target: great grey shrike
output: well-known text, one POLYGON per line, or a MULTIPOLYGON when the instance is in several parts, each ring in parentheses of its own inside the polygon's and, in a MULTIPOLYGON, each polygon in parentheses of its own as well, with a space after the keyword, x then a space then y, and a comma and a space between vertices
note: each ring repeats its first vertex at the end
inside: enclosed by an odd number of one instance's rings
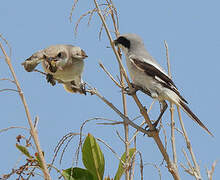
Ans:
POLYGON ((125 34, 119 36, 113 43, 121 48, 126 58, 126 62, 129 73, 131 77, 133 86, 143 90, 146 93, 153 98, 158 100, 162 105, 162 109, 160 115, 155 123, 155 127, 157 125, 161 118, 167 107, 165 100, 167 100, 182 108, 189 116, 193 120, 197 123, 211 135, 213 136, 211 132, 207 128, 199 119, 189 108, 187 105, 187 101, 181 96, 177 88, 174 83, 165 71, 147 51, 142 40, 138 35, 134 34, 125 34))
POLYGON ((45 49, 39 51, 35 53, 21 64, 24 66, 25 70, 29 72, 34 71, 35 67, 40 63, 42 64, 43 69, 47 75, 47 80, 53 85, 55 85, 56 81, 63 84, 64 88, 67 92, 75 93, 78 92, 82 94, 86 94, 85 91, 84 84, 82 80, 82 75, 84 67, 84 59, 88 57, 84 51, 79 47, 71 45, 53 45, 45 49))

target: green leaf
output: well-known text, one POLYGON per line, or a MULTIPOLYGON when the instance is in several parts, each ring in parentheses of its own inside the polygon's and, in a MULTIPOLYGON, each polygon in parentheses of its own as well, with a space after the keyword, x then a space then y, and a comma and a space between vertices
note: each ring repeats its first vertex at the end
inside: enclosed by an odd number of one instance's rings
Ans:
POLYGON ((93 174, 94 180, 102 180, 103 178, 104 173, 105 163, 104 157, 102 152, 94 137, 90 134, 89 133, 85 140, 82 149, 82 158, 84 166, 93 174))
POLYGON ((92 180, 94 179, 93 176, 88 170, 80 168, 74 167, 76 168, 69 168, 65 170, 62 171, 62 174, 65 180, 92 180))
MULTIPOLYGON (((120 180, 121 176, 122 176, 125 170, 124 170, 122 162, 125 162, 126 158, 126 151, 122 156, 121 158, 117 172, 114 178, 114 180, 120 180)), ((134 154, 136 150, 135 148, 131 148, 130 150, 129 148, 129 162, 130 160, 134 154)))
POLYGON ((32 157, 29 152, 27 148, 24 146, 20 145, 16 143, 16 146, 18 150, 19 150, 25 155, 30 158, 32 158, 32 157))

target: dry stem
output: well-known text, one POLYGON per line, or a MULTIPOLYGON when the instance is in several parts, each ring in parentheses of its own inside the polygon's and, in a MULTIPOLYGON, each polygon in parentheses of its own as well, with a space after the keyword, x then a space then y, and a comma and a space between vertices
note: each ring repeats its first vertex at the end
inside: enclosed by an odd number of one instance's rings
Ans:
POLYGON ((18 81, 9 57, 3 47, 1 43, 0 42, 0 47, 5 57, 5 59, 6 63, 7 63, 12 75, 16 85, 21 99, 25 109, 26 114, 30 128, 31 129, 30 132, 32 136, 38 152, 39 154, 40 159, 42 163, 42 169, 44 176, 45 180, 51 180, 51 178, 48 171, 46 162, 42 153, 38 136, 37 132, 32 122, 31 117, 27 103, 24 95, 21 89, 20 85, 18 81))
POLYGON ((195 178, 199 180, 199 179, 203 179, 201 177, 200 171, 200 169, 199 165, 198 165, 194 154, 192 148, 189 138, 185 129, 184 124, 182 120, 180 109, 180 108, 178 105, 177 108, 179 119, 181 126, 184 136, 186 143, 188 151, 189 150, 194 166, 196 174, 195 172, 195 178))
MULTIPOLYGON (((120 57, 114 45, 113 40, 104 18, 102 14, 98 4, 96 0, 94 0, 95 5, 97 10, 98 15, 99 15, 101 20, 103 24, 110 42, 112 48, 115 54, 123 75, 130 89, 131 87, 131 85, 120 57)), ((152 137, 153 137, 157 145, 165 160, 168 166, 168 169, 174 178, 175 179, 180 179, 175 167, 173 165, 165 149, 159 136, 159 134, 156 130, 156 134, 155 132, 152 137)), ((145 108, 143 106, 140 102, 135 93, 133 96, 132 96, 134 100, 139 108, 141 113, 144 117, 146 122, 151 130, 155 129, 154 128, 149 118, 145 108)))
MULTIPOLYGON (((171 122, 171 142, 172 146, 173 158, 173 162, 176 168, 177 173, 178 172, 177 159, 176 147, 175 138, 175 128, 174 113, 174 106, 172 102, 170 102, 170 106, 171 122)), ((166 41, 164 41, 165 46, 166 50, 167 64, 168 70, 168 74, 172 80, 171 70, 170 63, 170 61, 168 47, 168 45, 166 41)))
POLYGON ((211 180, 213 179, 213 175, 216 165, 218 161, 216 161, 218 160, 214 161, 212 165, 211 170, 208 170, 208 168, 206 168, 208 179, 211 180))

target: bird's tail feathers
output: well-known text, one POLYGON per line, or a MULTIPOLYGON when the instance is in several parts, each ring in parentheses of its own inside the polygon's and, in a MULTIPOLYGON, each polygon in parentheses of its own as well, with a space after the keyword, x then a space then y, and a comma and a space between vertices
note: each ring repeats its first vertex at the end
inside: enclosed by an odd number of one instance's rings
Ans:
POLYGON ((202 127, 207 133, 214 137, 214 136, 208 129, 199 119, 190 109, 185 103, 180 100, 179 105, 180 103, 180 106, 184 111, 185 112, 189 115, 189 117, 202 127))

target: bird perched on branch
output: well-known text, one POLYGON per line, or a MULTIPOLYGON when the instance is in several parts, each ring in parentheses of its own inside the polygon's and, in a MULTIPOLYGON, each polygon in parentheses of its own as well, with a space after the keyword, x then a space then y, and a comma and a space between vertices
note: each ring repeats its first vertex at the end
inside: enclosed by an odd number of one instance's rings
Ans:
POLYGON ((174 83, 165 71, 147 51, 142 40, 138 35, 134 34, 125 34, 119 36, 114 42, 115 45, 121 48, 126 58, 126 62, 129 73, 131 77, 132 81, 133 88, 128 90, 129 94, 135 93, 138 89, 140 89, 147 94, 153 98, 158 100, 162 104, 162 109, 160 114, 156 122, 154 123, 154 127, 156 127, 166 109, 167 109, 167 104, 165 100, 167 100, 175 104, 183 109, 189 116, 193 120, 197 123, 211 135, 213 136, 211 132, 207 128, 199 119, 190 109, 187 105, 187 101, 182 97, 174 83))
POLYGON ((29 72, 34 71, 36 66, 40 63, 42 64, 43 69, 45 72, 47 77, 47 81, 53 85, 55 85, 56 81, 63 84, 64 88, 67 92, 75 93, 78 92, 82 94, 86 94, 85 90, 85 86, 82 80, 82 75, 84 67, 84 59, 88 57, 84 51, 79 47, 70 45, 52 45, 52 46, 34 53, 32 56, 25 60, 22 64, 24 66, 25 70, 29 72))

